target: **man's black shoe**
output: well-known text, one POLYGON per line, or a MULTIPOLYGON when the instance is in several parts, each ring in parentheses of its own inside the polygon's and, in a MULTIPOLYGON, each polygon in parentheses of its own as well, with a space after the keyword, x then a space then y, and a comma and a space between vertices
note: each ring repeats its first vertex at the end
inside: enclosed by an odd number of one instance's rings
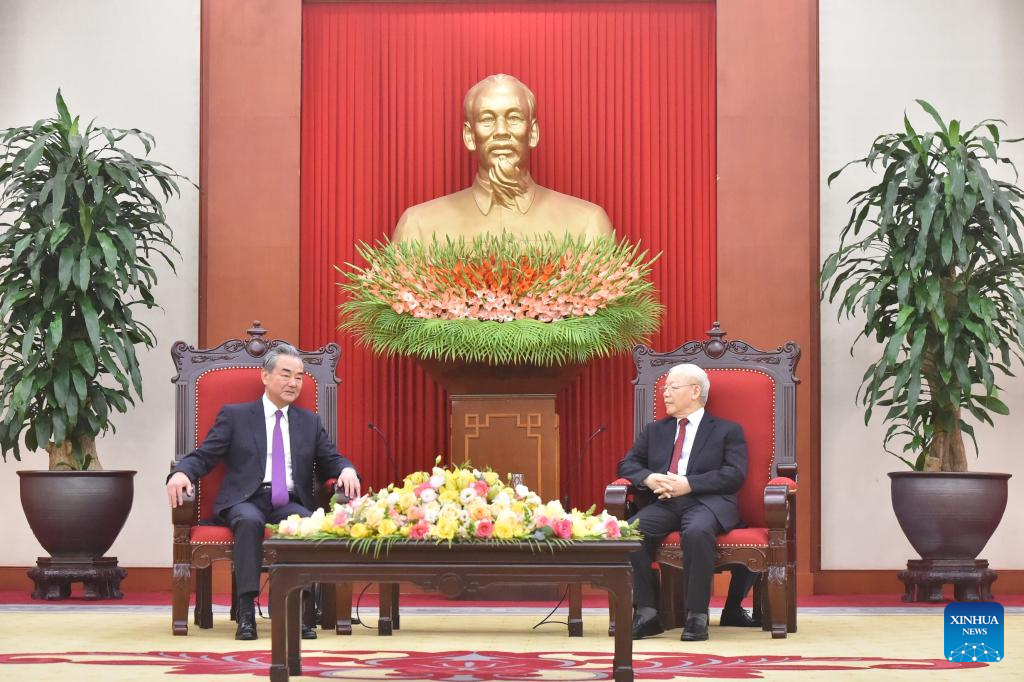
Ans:
POLYGON ((749 627, 761 627, 761 622, 753 618, 749 612, 741 607, 729 608, 723 609, 720 620, 720 626, 749 627))
POLYGON ((315 628, 304 624, 303 623, 301 631, 301 638, 308 640, 317 639, 317 633, 315 628))
POLYGON ((707 615, 702 613, 702 616, 691 616, 687 618, 683 632, 680 638, 683 641, 703 641, 708 639, 707 615))
POLYGON ((634 618, 632 626, 632 639, 636 640, 664 633, 664 629, 661 625, 657 616, 645 618, 637 614, 634 618))
POLYGON ((235 639, 244 641, 255 640, 258 638, 254 614, 248 613, 238 613, 238 623, 235 635, 235 639))

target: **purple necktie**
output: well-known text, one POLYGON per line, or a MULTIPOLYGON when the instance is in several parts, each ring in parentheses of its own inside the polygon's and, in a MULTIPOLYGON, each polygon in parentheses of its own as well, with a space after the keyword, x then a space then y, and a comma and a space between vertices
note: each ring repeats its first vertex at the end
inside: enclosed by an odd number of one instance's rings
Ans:
POLYGON ((272 503, 275 508, 283 506, 289 502, 289 498, 285 467, 285 459, 284 442, 281 421, 284 413, 278 409, 275 413, 276 421, 272 435, 271 458, 271 497, 272 503))

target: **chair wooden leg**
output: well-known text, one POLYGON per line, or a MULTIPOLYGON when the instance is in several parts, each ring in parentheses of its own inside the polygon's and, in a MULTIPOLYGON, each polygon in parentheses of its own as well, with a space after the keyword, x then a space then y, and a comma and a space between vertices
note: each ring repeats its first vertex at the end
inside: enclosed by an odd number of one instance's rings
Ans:
POLYGON ((609 623, 608 632, 608 637, 614 637, 616 629, 616 621, 615 617, 616 611, 616 600, 614 594, 609 590, 608 595, 609 623))
POLYGON ((204 568, 197 569, 195 573, 196 579, 195 591, 196 595, 195 616, 195 624, 202 629, 209 629, 213 627, 212 612, 212 576, 213 570, 211 565, 204 568))
POLYGON ((787 565, 787 607, 788 611, 787 616, 787 632, 793 633, 797 632, 797 622, 796 585, 795 564, 791 563, 787 565))
POLYGON ((684 627, 686 618, 685 597, 685 585, 681 568, 667 564, 659 564, 659 616, 665 629, 684 627))
POLYGON ((178 636, 188 635, 188 612, 189 598, 192 588, 191 583, 192 579, 190 563, 174 563, 172 570, 172 634, 178 636))
POLYGON ((353 583, 339 583, 335 586, 336 592, 335 607, 336 611, 335 628, 336 635, 352 635, 352 629, 353 583))
POLYGON ((790 586, 786 577, 786 566, 770 566, 767 574, 768 614, 772 637, 776 639, 787 637, 788 590, 790 586))
POLYGON ((568 607, 569 612, 567 621, 568 629, 568 635, 571 637, 583 637, 582 608, 582 584, 578 583, 571 583, 567 585, 568 607))

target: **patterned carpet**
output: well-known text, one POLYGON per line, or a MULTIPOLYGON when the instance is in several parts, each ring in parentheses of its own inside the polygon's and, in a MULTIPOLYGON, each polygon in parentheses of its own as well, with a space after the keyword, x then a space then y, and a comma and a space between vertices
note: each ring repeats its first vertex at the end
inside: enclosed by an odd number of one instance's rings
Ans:
MULTIPOLYGON (((1007 607, 1005 648, 1009 660, 998 663, 949 663, 943 658, 942 607, 900 609, 811 607, 800 609, 800 631, 784 640, 773 640, 760 630, 712 627, 710 642, 681 644, 678 629, 634 644, 636 680, 684 680, 694 678, 813 681, 820 680, 1021 680, 1015 659, 1024 646, 1024 607, 1007 607)), ((403 607, 402 629, 389 638, 377 637, 374 630, 358 627, 351 638, 321 633, 319 640, 303 642, 303 677, 297 679, 437 681, 441 682, 534 681, 581 682, 610 679, 612 642, 605 634, 606 611, 594 607, 584 610, 585 638, 567 638, 563 625, 549 624, 531 629, 546 613, 544 609, 403 607)), ((269 621, 260 621, 260 640, 237 643, 223 607, 216 609, 213 630, 190 629, 189 637, 172 637, 169 632, 169 608, 164 606, 40 603, 0 605, 0 679, 7 681, 180 680, 267 680, 270 639, 269 621)), ((364 611, 370 625, 375 618, 364 611)))

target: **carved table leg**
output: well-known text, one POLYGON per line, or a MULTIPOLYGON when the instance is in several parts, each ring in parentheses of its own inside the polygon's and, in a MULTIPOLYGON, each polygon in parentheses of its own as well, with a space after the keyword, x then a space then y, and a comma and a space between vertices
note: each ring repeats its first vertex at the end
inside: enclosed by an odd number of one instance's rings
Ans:
MULTIPOLYGON (((633 597, 632 574, 632 566, 627 566, 610 574, 608 583, 609 593, 614 595, 616 621, 621 624, 627 624, 631 622, 631 614, 633 597)), ((615 682, 633 682, 634 674, 632 663, 633 644, 631 627, 624 625, 616 628, 614 643, 613 674, 615 682)))
POLYGON ((302 590, 294 589, 286 593, 288 656, 288 670, 291 675, 301 675, 301 640, 300 636, 302 619, 301 607, 303 600, 302 590))
POLYGON ((300 663, 301 651, 299 647, 299 609, 301 598, 300 584, 293 580, 287 572, 271 569, 270 574, 270 596, 271 628, 272 632, 270 678, 271 682, 288 682, 293 655, 300 663))

